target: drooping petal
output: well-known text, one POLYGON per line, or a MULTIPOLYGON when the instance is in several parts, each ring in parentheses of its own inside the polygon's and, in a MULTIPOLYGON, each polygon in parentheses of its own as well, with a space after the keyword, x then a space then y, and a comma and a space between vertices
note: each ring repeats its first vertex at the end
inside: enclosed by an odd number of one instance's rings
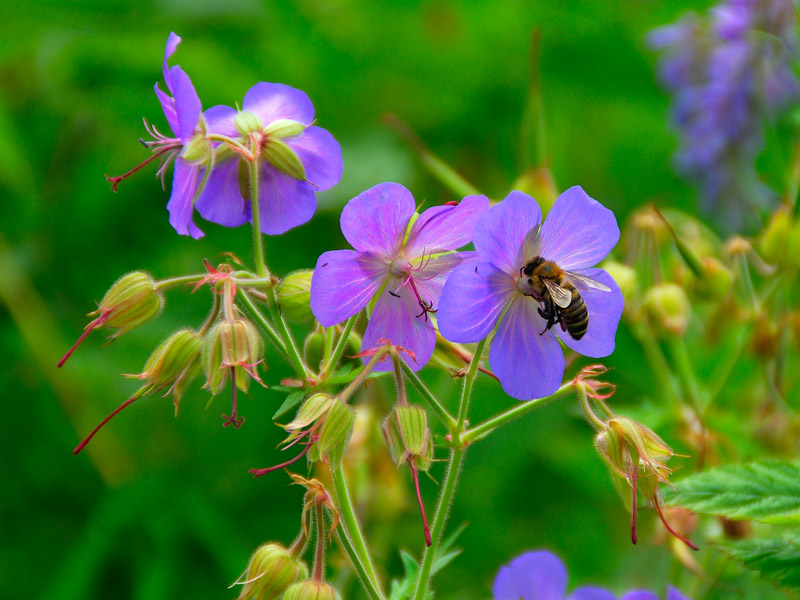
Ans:
POLYGON ((437 316, 438 327, 442 336, 451 341, 459 343, 477 342, 485 338, 494 327, 499 316, 512 299, 515 292, 515 284, 513 278, 498 269, 490 263, 481 262, 461 265, 453 270, 447 279, 441 294, 437 316))
POLYGON ((313 217, 317 204, 314 188, 307 182, 297 179, 278 170, 268 163, 264 163, 261 169, 261 179, 259 189, 259 199, 261 231, 269 235, 278 235, 307 222, 313 217))
POLYGON ((170 69, 172 84, 172 88, 179 129, 175 132, 184 144, 190 139, 196 130, 202 109, 201 102, 189 77, 179 66, 174 66, 170 69))
POLYGON ((471 242, 475 227, 478 221, 489 208, 489 199, 484 195, 466 196, 457 206, 447 205, 432 207, 422 213, 413 224, 409 233, 407 242, 404 250, 407 257, 411 258, 433 253, 457 249, 471 242))
POLYGON ((154 86, 154 90, 159 101, 170 129, 177 135, 180 129, 180 125, 175 106, 175 102, 173 98, 159 88, 159 84, 157 82, 154 86))
POLYGON ((260 82, 249 89, 245 95, 242 105, 243 110, 252 112, 258 116, 265 127, 278 119, 288 119, 300 122, 304 125, 310 125, 314 118, 314 108, 306 93, 302 91, 283 84, 260 82))
POLYGON ((508 565, 501 568, 493 584, 493 600, 564 600, 567 584, 567 571, 560 559, 550 552, 544 551, 537 551, 524 554, 516 558, 508 565))
POLYGON ((554 393, 561 384, 565 366, 563 353, 556 337, 549 332, 543 333, 546 323, 537 313, 538 303, 531 298, 520 294, 513 301, 501 320, 490 349, 490 364, 494 373, 500 380, 504 391, 511 396, 520 400, 527 400, 545 397, 554 393))
POLYGON ((585 356, 597 358, 608 356, 614 351, 616 331, 624 308, 624 299, 619 287, 612 277, 605 271, 601 269, 583 269, 577 273, 599 282, 609 287, 612 291, 604 291, 590 287, 578 280, 573 282, 576 286, 586 304, 589 320, 587 331, 580 340, 575 340, 557 325, 552 329, 568 347, 585 356))
POLYGON ((202 172, 201 168, 188 163, 180 157, 176 157, 174 165, 173 183, 170 198, 167 206, 170 216, 169 222, 180 235, 190 235, 196 240, 205 234, 193 223, 193 201, 202 172))
POLYGON ((667 600, 690 600, 680 593, 677 589, 670 585, 668 588, 667 600))
POLYGON ((650 591, 633 591, 625 594, 620 600, 659 600, 658 596, 650 591))
POLYGON ((341 179, 343 165, 340 145, 328 131, 319 127, 313 126, 305 129, 301 136, 285 140, 288 146, 294 150, 304 168, 307 181, 318 191, 324 191, 336 185, 341 179))
POLYGON ((497 267, 507 273, 518 275, 523 266, 520 254, 525 237, 541 223, 541 211, 535 200, 523 192, 513 191, 501 202, 488 210, 475 228, 473 242, 483 261, 491 262, 497 267))
POLYGON ((221 105, 218 105, 208 108, 204 113, 205 118, 209 132, 234 138, 238 137, 238 133, 235 128, 234 121, 237 111, 229 106, 221 105))
POLYGON ((575 270, 594 266, 606 257, 616 244, 619 238, 619 230, 614 213, 589 196, 580 186, 574 186, 561 194, 550 211, 541 230, 541 256, 558 264, 562 269, 575 270))
POLYGON ((342 211, 340 222, 342 231, 346 239, 356 250, 383 255, 391 260, 398 255, 408 223, 414 212, 414 199, 410 192, 398 183, 381 183, 363 192, 349 201, 342 211))
POLYGON ((341 322, 362 310, 379 289, 387 274, 386 265, 380 263, 368 255, 351 250, 327 251, 319 257, 312 277, 310 306, 315 318, 326 328, 341 322))
MULTIPOLYGON (((382 292, 376 304, 364 334, 361 351, 381 346, 381 339, 389 340, 392 344, 400 346, 414 354, 414 360, 406 352, 401 352, 401 357, 412 370, 417 371, 427 363, 433 353, 436 338, 433 323, 424 315, 418 316, 422 311, 408 284, 399 288, 400 279, 393 278, 382 292)), ((376 365, 375 370, 385 371, 393 369, 391 360, 387 358, 376 365)), ((363 357, 363 362, 368 362, 370 357, 363 357)))
POLYGON ((229 227, 236 227, 248 222, 251 218, 250 205, 246 204, 242 196, 239 185, 239 161, 237 157, 226 162, 216 165, 195 204, 196 209, 205 220, 229 227))
POLYGON ((171 93, 172 91, 172 85, 170 79, 170 73, 168 64, 168 60, 176 50, 182 39, 182 38, 173 32, 171 32, 168 37, 165 50, 162 68, 164 81, 171 93))
POLYGON ((572 593, 567 600, 616 600, 616 596, 609 591, 599 588, 579 588, 572 593))

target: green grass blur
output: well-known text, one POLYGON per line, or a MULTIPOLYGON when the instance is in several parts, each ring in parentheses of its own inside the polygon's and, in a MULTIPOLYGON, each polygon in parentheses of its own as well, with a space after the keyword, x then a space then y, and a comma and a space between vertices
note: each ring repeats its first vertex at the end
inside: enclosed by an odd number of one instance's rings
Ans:
MULTIPOLYGON (((343 246, 337 212, 350 197, 381 181, 399 181, 429 203, 456 199, 420 167, 411 150, 381 122, 384 114, 397 113, 446 161, 492 198, 503 198, 524 164, 522 124, 527 99, 532 31, 541 29, 541 81, 549 158, 560 189, 578 184, 624 219, 648 200, 694 212, 694 191, 670 169, 674 138, 667 125, 667 99, 655 81, 653 57, 642 39, 650 28, 674 21, 689 3, 644 1, 458 2, 446 0, 382 3, 367 0, 227 1, 49 0, 4 7, 0 32, 0 371, 5 416, 0 422, 4 491, 0 496, 0 594, 3 598, 94 599, 226 598, 237 593, 225 589, 243 570, 250 552, 264 540, 290 542, 298 529, 301 492, 281 473, 252 482, 246 470, 279 462, 275 447, 282 437, 270 418, 283 397, 257 388, 241 407, 248 423, 239 431, 222 429, 219 414, 229 409, 224 395, 210 403, 197 383, 185 397, 177 420, 168 399, 150 398, 138 402, 99 435, 84 454, 74 458, 70 450, 99 420, 137 388, 118 374, 138 372, 155 344, 180 325, 197 325, 206 314, 209 292, 169 293, 163 316, 106 347, 102 332, 92 335, 61 371, 54 364, 85 325, 84 316, 114 280, 131 269, 146 269, 159 278, 201 270, 201 260, 228 251, 250 261, 250 230, 228 229, 198 221, 207 236, 198 241, 176 235, 167 222, 165 193, 149 170, 125 182, 114 195, 102 175, 122 173, 144 159, 142 117, 166 129, 152 86, 160 80, 164 41, 172 30, 185 40, 173 58, 190 74, 205 106, 235 103, 257 81, 283 82, 306 91, 316 106, 318 123, 333 133, 344 148, 345 172, 340 185, 321 196, 319 212, 310 224, 265 242, 269 264, 278 273, 311 266, 322 251, 343 246)), ((628 518, 592 445, 592 433, 571 403, 557 403, 504 429, 469 453, 449 526, 469 523, 459 543, 465 552, 435 581, 439 599, 487 598, 498 567, 523 550, 546 547, 558 552, 569 565, 572 584, 593 583, 618 588, 648 587, 661 591, 673 565, 662 548, 629 545, 628 518)), ((384 573, 399 575, 401 564, 390 542, 418 554, 423 540, 406 473, 390 473, 391 493, 404 510, 366 515, 384 573)), ((622 328, 612 364, 621 402, 637 405, 651 384, 637 346, 622 328)), ((477 387, 472 416, 475 423, 511 402, 488 380, 477 387)), ((267 357, 269 383, 289 374, 274 357, 267 357)), ((423 478, 426 503, 433 510, 437 485, 423 478)), ((453 384, 434 373, 430 382, 443 391, 453 384)), ((654 520, 643 516, 645 541, 654 520)), ((680 441, 663 432, 680 453, 680 441)), ((441 465, 432 474, 441 482, 441 465)))

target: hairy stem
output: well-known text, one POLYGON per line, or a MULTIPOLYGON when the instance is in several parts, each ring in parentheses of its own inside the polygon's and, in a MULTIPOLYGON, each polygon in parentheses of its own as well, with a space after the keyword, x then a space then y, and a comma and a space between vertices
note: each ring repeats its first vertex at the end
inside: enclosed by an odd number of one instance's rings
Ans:
POLYGON ((256 272, 260 278, 268 278, 270 274, 267 268, 264 254, 263 241, 260 224, 259 189, 259 176, 260 160, 257 158, 250 162, 250 180, 251 202, 252 224, 253 237, 254 259, 256 266, 256 272))
POLYGON ((405 375, 425 401, 427 402, 450 432, 455 432, 457 421, 438 400, 420 378, 404 361, 402 365, 405 375))

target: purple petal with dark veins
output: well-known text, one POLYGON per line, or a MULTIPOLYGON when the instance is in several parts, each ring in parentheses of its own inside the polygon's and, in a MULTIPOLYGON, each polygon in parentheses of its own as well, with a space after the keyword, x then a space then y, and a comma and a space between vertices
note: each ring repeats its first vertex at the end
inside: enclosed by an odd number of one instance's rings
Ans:
POLYGON ((500 314, 506 308, 516 292, 514 279, 490 263, 481 262, 477 263, 472 262, 455 268, 447 279, 441 294, 437 316, 437 323, 441 335, 451 341, 459 343, 477 342, 486 337, 494 327, 500 314))
POLYGON ((589 320, 587 331, 580 340, 575 340, 558 326, 554 326, 553 329, 566 346, 585 356, 596 358, 608 356, 615 350, 615 336, 624 306, 624 299, 619 287, 612 277, 605 271, 601 269, 583 269, 576 273, 595 280, 609 287, 612 291, 604 291, 590 287, 579 281, 573 281, 586 304, 589 320))
POLYGON ((416 257, 428 254, 457 249, 471 242, 476 224, 489 208, 489 199, 485 196, 466 196, 457 206, 447 205, 432 207, 422 213, 412 225, 405 248, 405 252, 408 257, 416 257))
POLYGON ((474 246, 483 261, 490 262, 503 271, 516 276, 524 265, 521 253, 526 236, 541 223, 541 210, 533 198, 519 191, 513 191, 501 202, 488 210, 475 228, 473 239, 474 246))
POLYGON ((167 208, 170 215, 169 222, 180 235, 190 235, 196 240, 205 234, 193 223, 193 201, 202 172, 201 168, 189 164, 180 157, 175 158, 172 189, 167 208))
POLYGON ((349 243, 357 250, 382 255, 390 261, 398 255, 408 223, 414 212, 414 199, 410 192, 398 183, 381 183, 363 192, 349 201, 342 211, 340 221, 342 232, 349 243))
POLYGON ((312 277, 310 306, 315 318, 326 328, 341 322, 362 310, 378 290, 387 276, 387 267, 369 255, 351 250, 326 251, 319 257, 312 277))
POLYGON ((606 257, 616 244, 619 238, 619 230, 613 212, 588 196, 580 186, 574 186, 561 194, 550 211, 541 230, 541 256, 556 263, 563 269, 576 270, 594 266, 606 257))
POLYGON ((566 592, 567 582, 567 572, 565 566, 558 557, 547 551, 537 551, 524 554, 516 558, 509 564, 501 568, 493 584, 493 600, 563 600, 566 592))
MULTIPOLYGON (((361 351, 380 346, 382 338, 413 353, 413 359, 405 352, 400 353, 401 358, 412 370, 417 371, 427 363, 433 353, 436 338, 433 323, 423 315, 418 317, 421 311, 418 303, 409 285, 398 287, 400 280, 392 277, 378 299, 364 334, 361 351)), ((376 365, 375 371, 387 371, 393 368, 392 362, 388 357, 376 365)), ((369 361, 370 357, 363 357, 364 364, 369 361)))
POLYGON ((319 127, 313 126, 305 129, 301 136, 285 139, 286 144, 294 150, 304 167, 306 179, 316 191, 324 191, 336 185, 341 179, 343 165, 340 145, 328 131, 319 127))
POLYGON ((300 122, 304 125, 310 125, 314 119, 314 107, 305 92, 283 84, 260 82, 249 89, 245 95, 242 105, 243 110, 252 112, 258 116, 265 127, 278 119, 289 119, 300 122))
POLYGON ((494 373, 500 380, 504 391, 511 396, 520 400, 536 399, 551 395, 560 387, 565 367, 564 356, 557 338, 549 332, 543 333, 546 323, 537 312, 538 303, 531 298, 520 294, 513 301, 501 320, 491 346, 490 355, 490 364, 494 373))
POLYGON ((239 162, 238 158, 215 166, 195 204, 195 208, 205 220, 229 227, 237 227, 250 221, 251 215, 249 203, 247 205, 242 196, 239 185, 239 162))

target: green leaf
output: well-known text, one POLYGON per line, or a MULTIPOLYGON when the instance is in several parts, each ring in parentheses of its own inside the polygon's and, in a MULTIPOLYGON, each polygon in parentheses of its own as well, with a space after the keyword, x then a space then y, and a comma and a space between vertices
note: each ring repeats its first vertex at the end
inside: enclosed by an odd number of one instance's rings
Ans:
POLYGON ((765 539, 750 539, 733 542, 722 545, 723 550, 742 562, 748 568, 760 573, 763 578, 795 592, 800 592, 800 533, 794 531, 785 533, 781 536, 765 539))
POLYGON ((766 460, 747 464, 719 467, 688 477, 680 482, 678 490, 665 490, 664 497, 667 504, 685 507, 695 511, 735 519, 749 519, 770 523, 800 523, 800 462, 766 460))
POLYGON ((304 393, 296 390, 288 395, 280 407, 272 417, 273 421, 286 413, 300 403, 304 397, 304 393))

